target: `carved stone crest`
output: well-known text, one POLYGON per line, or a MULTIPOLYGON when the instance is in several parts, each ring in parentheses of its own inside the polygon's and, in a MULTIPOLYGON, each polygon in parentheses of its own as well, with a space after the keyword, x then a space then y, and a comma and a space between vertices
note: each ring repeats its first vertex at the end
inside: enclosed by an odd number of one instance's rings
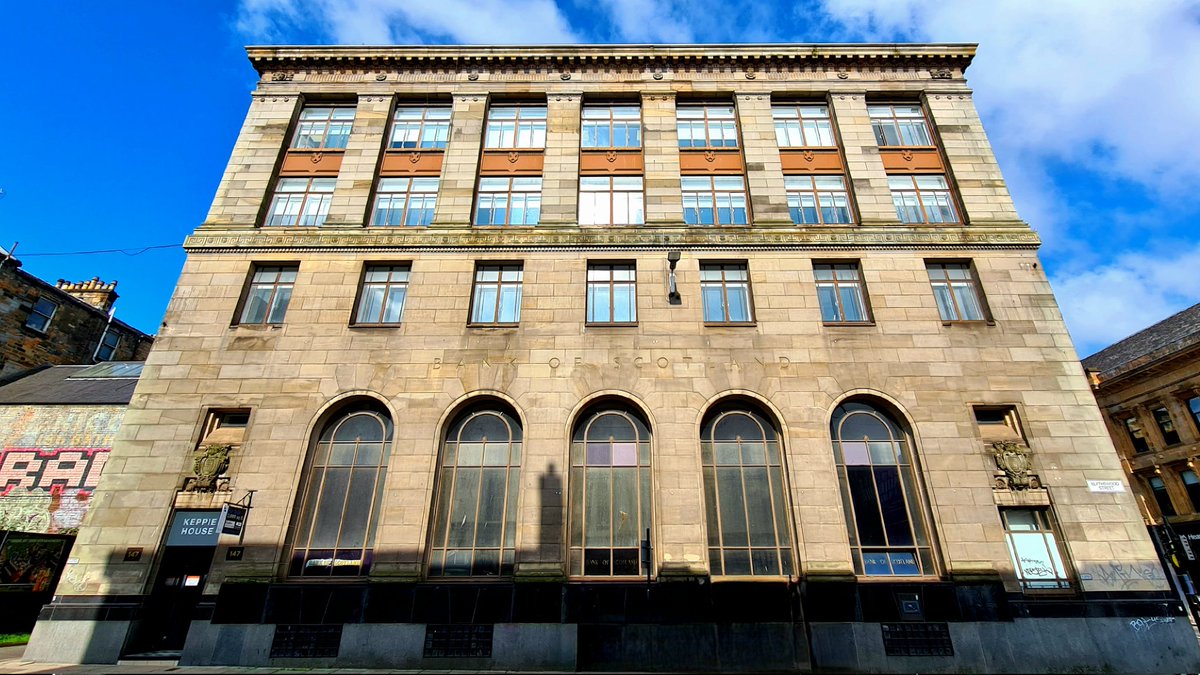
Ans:
POLYGON ((324 153, 320 152, 313 154, 310 158, 310 162, 313 164, 318 164, 322 161, 324 157, 324 153))
POLYGON ((993 453, 998 468, 1004 472, 1005 478, 997 480, 998 484, 1005 481, 1008 485, 998 485, 998 487, 1005 487, 1015 490, 1021 490, 1040 487, 1039 481, 1030 475, 1031 463, 1031 452, 1029 448, 1013 441, 997 441, 992 444, 993 453))
POLYGON ((711 151, 704 151, 704 159, 708 162, 714 162, 716 157, 715 152, 711 151))
POLYGON ((193 470, 195 478, 187 487, 188 491, 206 492, 216 490, 218 477, 229 468, 229 456, 233 446, 228 444, 211 444, 202 447, 195 452, 193 459, 193 470))
POLYGON ((612 150, 608 150, 605 155, 606 160, 610 163, 614 163, 617 158, 617 153, 612 150))
POLYGON ((804 161, 809 162, 813 162, 815 159, 815 153, 810 150, 805 150, 802 154, 804 161))
POLYGON ((952 71, 947 68, 936 68, 930 70, 930 75, 932 79, 952 79, 952 71))
POLYGON ((276 72, 271 74, 271 81, 279 82, 280 81, 292 81, 294 78, 294 74, 289 72, 276 72))
POLYGON ((913 152, 909 150, 902 150, 900 154, 903 160, 911 162, 913 160, 914 156, 913 152))
POLYGON ((515 152, 509 152, 507 156, 508 162, 512 163, 516 163, 519 159, 520 155, 519 153, 514 151, 515 152))
POLYGON ((422 152, 415 151, 410 153, 409 158, 410 163, 416 164, 420 161, 422 157, 422 152))

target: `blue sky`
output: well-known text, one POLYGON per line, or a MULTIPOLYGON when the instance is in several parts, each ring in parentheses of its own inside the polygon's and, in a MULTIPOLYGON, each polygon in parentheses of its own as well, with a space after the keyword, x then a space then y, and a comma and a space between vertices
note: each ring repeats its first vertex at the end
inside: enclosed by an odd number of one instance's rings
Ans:
POLYGON ((922 0, 822 0, 735 3, 729 0, 218 0, 195 2, 58 0, 38 3, 9 3, 5 10, 6 38, 0 45, 5 78, 0 89, 0 128, 10 130, 0 160, 0 247, 18 241, 17 258, 42 279, 119 279, 118 317, 148 332, 156 332, 183 261, 182 249, 72 256, 42 256, 34 254, 175 245, 202 222, 243 119, 256 77, 243 52, 244 44, 348 44, 427 43, 963 41, 980 43, 979 54, 966 75, 1021 215, 1043 236, 1042 257, 1082 356, 1199 301, 1200 154, 1192 142, 1200 125, 1200 0, 1172 0, 1138 3, 1110 0, 1019 0, 933 3, 922 0))

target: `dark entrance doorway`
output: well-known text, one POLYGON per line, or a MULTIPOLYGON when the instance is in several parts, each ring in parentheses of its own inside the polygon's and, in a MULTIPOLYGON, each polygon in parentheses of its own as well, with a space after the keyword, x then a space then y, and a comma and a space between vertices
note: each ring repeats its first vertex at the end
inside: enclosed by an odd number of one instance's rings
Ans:
POLYGON ((195 609, 202 596, 210 570, 218 537, 218 522, 220 511, 177 511, 173 516, 154 582, 145 600, 142 613, 125 651, 127 656, 148 656, 157 657, 180 652, 183 648, 195 609))

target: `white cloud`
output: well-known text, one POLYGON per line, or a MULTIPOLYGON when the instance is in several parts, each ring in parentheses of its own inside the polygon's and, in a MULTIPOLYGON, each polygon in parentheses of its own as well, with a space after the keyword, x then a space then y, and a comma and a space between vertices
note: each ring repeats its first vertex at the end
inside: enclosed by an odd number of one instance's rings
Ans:
POLYGON ((290 30, 300 30, 340 44, 373 44, 418 43, 425 39, 465 44, 520 43, 570 43, 580 41, 553 0, 321 0, 314 2, 295 0, 241 0, 236 28, 251 39, 275 41, 290 30))
POLYGON ((1054 275, 1051 280, 1062 311, 1081 356, 1089 355, 1170 315, 1200 301, 1200 289, 1195 283, 1200 265, 1200 245, 1177 252, 1174 256, 1145 253, 1126 254, 1105 265, 1089 269, 1077 274, 1054 275))
POLYGON ((1005 2, 968 2, 936 3, 919 0, 822 0, 825 12, 870 38, 885 39, 897 34, 930 41, 980 42, 979 53, 967 76, 978 87, 977 102, 988 123, 989 136, 1012 157, 1052 157, 1170 192, 1182 190, 1200 177, 1200 153, 1180 150, 1200 126, 1200 88, 1189 86, 1200 69, 1200 4, 1192 0, 1158 0, 1154 2, 1128 2, 1124 0, 1012 0, 1005 2))
POLYGON ((599 4, 608 12, 620 39, 627 42, 652 43, 689 43, 695 41, 695 33, 689 22, 691 15, 678 5, 666 0, 599 0, 599 4))

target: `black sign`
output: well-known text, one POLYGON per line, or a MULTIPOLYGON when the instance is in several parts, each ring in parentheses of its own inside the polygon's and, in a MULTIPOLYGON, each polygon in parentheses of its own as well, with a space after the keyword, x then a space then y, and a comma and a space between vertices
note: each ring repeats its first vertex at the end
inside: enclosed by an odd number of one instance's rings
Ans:
POLYGON ((953 647, 947 623, 907 622, 905 623, 886 623, 881 625, 885 653, 889 656, 954 656, 953 647))
POLYGON ((280 624, 276 626, 270 651, 270 658, 333 658, 338 656, 343 625, 339 624, 333 625, 308 625, 280 624))
POLYGON ((125 562, 136 562, 140 561, 143 551, 143 547, 130 547, 125 550, 124 559, 125 562))
POLYGON ((244 546, 229 547, 226 552, 226 561, 241 561, 244 556, 244 546))
POLYGON ((442 625, 431 624, 427 626, 423 654, 425 658, 467 657, 488 658, 492 657, 493 635, 493 624, 464 624, 442 625))
POLYGON ((219 534, 219 527, 220 511, 196 510, 181 511, 176 512, 170 526, 166 546, 216 546, 219 534))
POLYGON ((221 534, 227 534, 241 536, 245 523, 248 507, 235 504, 226 503, 222 508, 221 517, 221 534))

